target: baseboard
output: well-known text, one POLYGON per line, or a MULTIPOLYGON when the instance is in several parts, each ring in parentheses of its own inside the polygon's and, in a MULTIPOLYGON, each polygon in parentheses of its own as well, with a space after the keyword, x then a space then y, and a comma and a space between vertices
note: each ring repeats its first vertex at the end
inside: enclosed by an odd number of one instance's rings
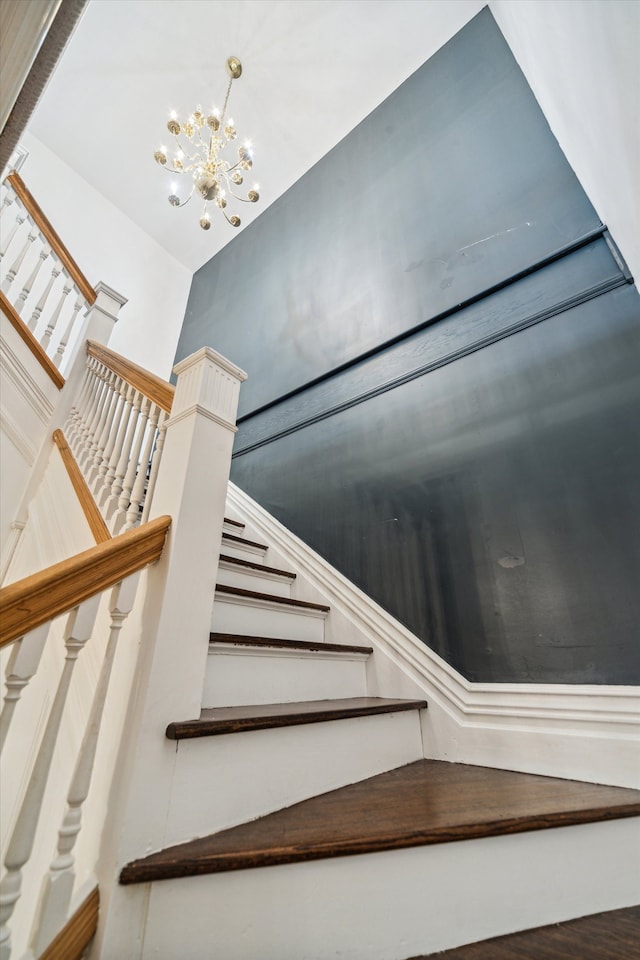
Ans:
POLYGON ((446 662, 235 485, 229 483, 228 504, 262 538, 274 546, 300 575, 319 591, 323 599, 350 622, 361 635, 360 642, 372 645, 377 653, 376 689, 369 689, 369 695, 394 696, 407 695, 406 680, 421 690, 429 701, 423 734, 427 757, 615 785, 640 787, 640 688, 631 686, 503 683, 489 684, 469 682, 446 662))

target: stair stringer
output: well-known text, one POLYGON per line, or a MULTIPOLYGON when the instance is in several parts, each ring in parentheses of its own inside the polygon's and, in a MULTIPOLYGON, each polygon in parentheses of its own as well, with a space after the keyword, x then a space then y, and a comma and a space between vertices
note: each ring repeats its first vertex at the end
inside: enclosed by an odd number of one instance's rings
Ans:
POLYGON ((621 786, 640 787, 640 688, 633 686, 496 683, 471 683, 232 482, 228 483, 227 514, 246 523, 248 536, 269 544, 270 563, 294 569, 297 575, 292 595, 299 599, 326 602, 332 607, 325 640, 373 646, 375 654, 367 664, 368 695, 395 698, 427 698, 430 710, 423 712, 423 740, 426 758, 466 763, 563 778, 621 786))

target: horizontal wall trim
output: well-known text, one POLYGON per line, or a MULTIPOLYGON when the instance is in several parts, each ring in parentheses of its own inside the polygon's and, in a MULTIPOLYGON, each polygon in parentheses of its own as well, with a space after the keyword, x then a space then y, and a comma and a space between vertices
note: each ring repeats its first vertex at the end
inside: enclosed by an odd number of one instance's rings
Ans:
MULTIPOLYGON (((407 339, 424 329, 470 306, 483 300, 580 249, 605 235, 609 238, 608 229, 605 224, 600 222, 599 226, 557 249, 543 258, 451 307, 413 326, 399 334, 354 357, 319 376, 237 418, 238 425, 303 392, 345 371, 407 339)), ((630 275, 626 282, 634 282, 630 275)), ((616 257, 621 259, 618 251, 616 257)))
MULTIPOLYGON (((602 279, 578 290, 561 300, 553 301, 543 308, 472 339, 464 345, 445 351, 438 357, 358 392, 344 400, 321 408, 314 413, 291 421, 279 428, 273 429, 266 425, 263 435, 234 450, 233 458, 237 458, 376 397, 468 355, 629 283, 632 279, 616 255, 615 249, 607 241, 607 247, 614 261, 615 269, 602 279)), ((335 377, 372 355, 368 354, 295 391, 296 395, 335 377)), ((433 324, 435 320, 414 329, 408 334, 389 342, 374 352, 379 355, 397 344, 400 339, 404 341, 433 324)), ((491 294, 486 293, 481 297, 477 298, 443 314, 438 319, 442 321, 474 305, 480 299, 485 300, 491 294)), ((604 235, 601 230, 595 236, 566 252, 564 257, 598 240, 604 235)), ((292 398, 294 394, 290 393, 267 406, 272 409, 292 398)), ((267 411, 267 407, 237 420, 244 423, 267 411)), ((500 290, 526 277, 521 274, 500 286, 500 290)), ((543 268, 539 266, 527 272, 527 277, 543 268)), ((494 286, 491 295, 499 292, 494 286)), ((286 411, 283 418, 286 423, 286 411)), ((562 258, 556 257, 553 262, 562 258)))

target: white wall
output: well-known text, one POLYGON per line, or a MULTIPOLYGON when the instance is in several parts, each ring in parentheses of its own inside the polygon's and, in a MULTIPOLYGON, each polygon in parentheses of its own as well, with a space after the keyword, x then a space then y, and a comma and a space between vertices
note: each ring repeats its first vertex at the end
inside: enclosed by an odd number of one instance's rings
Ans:
POLYGON ((529 83, 562 149, 601 218, 608 226, 636 280, 640 281, 640 43, 640 4, 631 0, 490 0, 489 6, 529 83))
POLYGON ((21 170, 21 175, 91 284, 103 281, 127 298, 128 302, 122 309, 109 346, 166 379, 169 375, 185 311, 192 274, 62 160, 31 134, 26 133, 21 141, 30 153, 21 170))

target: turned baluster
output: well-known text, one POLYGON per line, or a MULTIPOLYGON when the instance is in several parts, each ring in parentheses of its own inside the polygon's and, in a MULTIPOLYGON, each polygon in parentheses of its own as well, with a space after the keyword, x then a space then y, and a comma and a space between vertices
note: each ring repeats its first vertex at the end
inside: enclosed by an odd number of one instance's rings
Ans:
POLYGON ((7 871, 0 884, 0 959, 9 958, 11 951, 9 921, 21 893, 22 875, 23 868, 30 858, 59 729, 75 664, 79 654, 92 633, 100 599, 99 594, 72 611, 67 620, 64 637, 67 652, 55 696, 49 713, 31 775, 8 845, 4 863, 7 871))
POLYGON ((93 454, 96 440, 96 436, 99 430, 106 404, 111 395, 110 386, 111 380, 115 375, 103 364, 101 364, 99 376, 101 382, 99 390, 96 396, 96 404, 93 416, 88 426, 83 439, 83 449, 79 461, 79 465, 83 467, 90 464, 93 454))
POLYGON ((137 429, 119 499, 117 509, 113 516, 111 531, 113 535, 119 533, 127 518, 127 512, 140 461, 140 454, 149 416, 151 405, 151 400, 143 396, 140 413, 137 419, 137 429))
POLYGON ((74 284, 68 278, 68 274, 63 269, 63 273, 66 279, 58 302, 47 325, 44 333, 40 340, 40 344, 46 351, 48 347, 59 320, 61 314, 66 302, 66 299, 74 284))
POLYGON ((11 230, 7 233, 2 242, 0 249, 0 260, 5 256, 18 230, 27 219, 26 215, 22 215, 19 209, 11 230))
POLYGON ((109 410, 87 479, 95 494, 101 485, 107 468, 113 445, 115 441, 118 426, 123 406, 123 389, 126 385, 121 377, 116 377, 113 385, 112 394, 113 394, 109 410))
POLYGON ((107 438, 108 427, 113 413, 114 402, 117 398, 117 388, 120 378, 113 372, 109 370, 107 378, 107 392, 100 419, 97 425, 89 454, 84 461, 84 472, 87 482, 91 483, 96 468, 99 463, 107 438))
POLYGON ((115 471, 115 467, 126 427, 126 419, 129 415, 130 408, 127 404, 127 398, 129 394, 130 388, 127 382, 121 378, 119 388, 119 396, 117 400, 117 410, 111 425, 107 441, 94 483, 94 494, 97 502, 100 502, 101 496, 104 491, 109 491, 113 478, 113 473, 109 477, 109 470, 115 471))
POLYGON ((7 294, 17 275, 20 270, 31 245, 38 235, 38 228, 32 227, 29 232, 23 245, 14 261, 9 269, 5 278, 2 284, 2 291, 7 294))
POLYGON ((32 271, 25 283, 15 303, 16 308, 19 314, 22 315, 26 302, 44 262, 51 252, 49 245, 43 244, 38 254, 38 258, 32 271))
POLYGON ((79 312, 85 303, 84 296, 79 292, 74 304, 71 316, 69 320, 65 331, 59 342, 53 361, 56 367, 59 368, 67 345, 72 331, 74 327, 79 312))
POLYGON ((69 417, 69 432, 67 438, 77 460, 83 445, 84 432, 88 425, 88 421, 92 413, 95 396, 101 382, 98 373, 98 362, 89 356, 87 360, 87 366, 84 384, 77 401, 72 407, 69 417))
POLYGON ((6 690, 3 707, 0 716, 0 752, 3 747, 15 709, 23 691, 37 671, 50 626, 47 622, 27 635, 15 641, 7 663, 5 674, 5 682, 6 690))
MULTIPOLYGON (((126 434, 115 470, 114 476, 109 495, 104 504, 104 516, 108 526, 119 507, 119 503, 123 490, 125 475, 132 458, 132 448, 139 420, 141 407, 144 400, 143 395, 132 387, 132 402, 130 416, 126 434)), ((126 511, 128 504, 128 499, 122 510, 126 511)))
POLYGON ((52 270, 47 284, 43 292, 40 297, 28 324, 29 328, 34 331, 38 325, 41 316, 53 287, 61 273, 62 269, 56 258, 52 255, 52 270))
POLYGON ((127 513, 123 532, 139 524, 141 517, 141 505, 144 497, 147 484, 151 455, 156 437, 156 432, 159 415, 161 411, 157 405, 153 403, 148 422, 147 435, 134 486, 132 491, 130 504, 127 513))
POLYGON ((162 409, 158 422, 157 434, 155 447, 152 454, 151 466, 144 501, 141 523, 147 522, 151 505, 162 454, 166 432, 166 425, 169 415, 162 409))
MULTIPOLYGON (((114 483, 118 465, 122 455, 133 405, 135 388, 123 381, 124 401, 118 428, 99 496, 97 501, 100 507, 105 507, 113 493, 114 483)), ((123 473, 126 466, 126 461, 123 473)))
POLYGON ((110 595, 109 608, 111 619, 109 635, 99 676, 93 698, 90 714, 69 787, 66 811, 59 831, 57 849, 48 874, 44 879, 42 892, 32 934, 31 947, 34 956, 40 956, 67 919, 75 880, 75 859, 73 850, 82 825, 83 806, 88 795, 92 777, 101 722, 120 631, 133 606, 140 574, 136 574, 113 588, 110 595))

